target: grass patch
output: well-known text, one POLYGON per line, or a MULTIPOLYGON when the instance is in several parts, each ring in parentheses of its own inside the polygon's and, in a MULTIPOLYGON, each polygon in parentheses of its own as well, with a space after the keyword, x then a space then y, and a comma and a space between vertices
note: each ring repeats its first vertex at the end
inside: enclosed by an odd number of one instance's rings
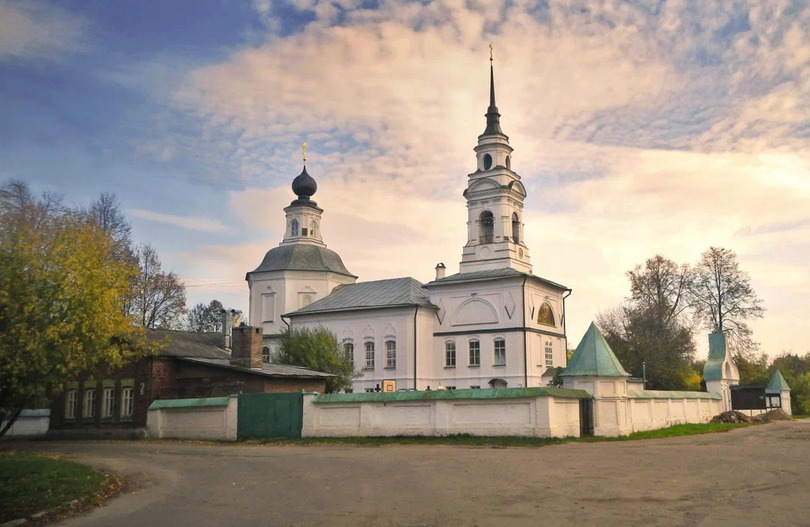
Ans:
POLYGON ((276 438, 244 441, 240 444, 258 444, 283 446, 326 445, 355 445, 376 447, 390 445, 436 445, 469 446, 498 448, 517 447, 541 447, 571 442, 596 442, 650 439, 723 432, 733 429, 752 425, 752 423, 708 423, 704 424, 682 424, 666 428, 634 433, 626 436, 614 437, 595 436, 576 438, 541 438, 506 436, 502 437, 485 437, 463 434, 437 437, 429 436, 356 437, 324 438, 306 438, 296 439, 276 438))
POLYGON ((96 495, 105 487, 107 476, 90 467, 81 464, 52 457, 25 452, 0 452, 0 523, 29 516, 43 510, 50 509, 76 499, 81 499, 96 495))

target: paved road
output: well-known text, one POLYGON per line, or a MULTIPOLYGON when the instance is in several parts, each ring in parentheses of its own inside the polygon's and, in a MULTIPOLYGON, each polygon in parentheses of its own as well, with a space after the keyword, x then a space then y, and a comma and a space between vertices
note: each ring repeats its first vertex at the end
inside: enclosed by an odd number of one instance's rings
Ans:
POLYGON ((39 442, 14 445, 41 451, 66 453, 73 458, 127 475, 136 487, 98 510, 61 522, 59 526, 174 527, 186 526, 365 525, 404 526, 573 525, 716 526, 720 525, 785 526, 810 525, 810 420, 776 423, 719 434, 631 442, 575 443, 533 449, 430 446, 258 446, 152 442, 39 442))

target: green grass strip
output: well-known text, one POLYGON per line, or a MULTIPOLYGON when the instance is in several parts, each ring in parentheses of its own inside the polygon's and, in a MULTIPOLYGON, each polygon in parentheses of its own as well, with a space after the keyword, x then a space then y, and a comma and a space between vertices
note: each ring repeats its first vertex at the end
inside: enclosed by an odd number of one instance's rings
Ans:
POLYGON ((88 466, 54 457, 18 451, 0 452, 0 523, 27 517, 40 511, 49 509, 76 499, 81 499, 95 495, 101 491, 107 479, 105 475, 88 466))

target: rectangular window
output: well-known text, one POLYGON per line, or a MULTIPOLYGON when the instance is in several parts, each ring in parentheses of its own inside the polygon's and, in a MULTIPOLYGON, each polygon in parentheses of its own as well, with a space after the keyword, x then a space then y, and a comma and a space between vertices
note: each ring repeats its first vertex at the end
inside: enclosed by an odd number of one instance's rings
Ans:
POLYGON ((385 342, 386 352, 386 368, 396 368, 396 345, 395 341, 390 340, 385 342))
POLYGON ((364 346, 365 350, 365 369, 374 369, 375 365, 375 357, 374 342, 365 342, 364 346))
POLYGON ((469 341, 469 366, 480 366, 480 341, 469 341))
POLYGON ((552 343, 549 339, 545 343, 545 362, 546 366, 553 366, 553 352, 552 343))
POLYGON ((85 389, 84 396, 84 408, 83 417, 88 418, 94 417, 96 408, 96 390, 91 388, 92 389, 85 389))
POLYGON ((74 389, 66 391, 66 393, 65 419, 75 419, 77 415, 77 410, 78 390, 74 389))
POLYGON ((506 348, 505 339, 499 338, 494 340, 494 365, 498 366, 502 366, 506 364, 506 348))
POLYGON ((375 389, 373 388, 366 388, 365 391, 365 393, 375 393, 375 389))
POLYGON ((275 310, 275 293, 271 293, 267 294, 263 294, 261 298, 262 298, 262 322, 271 322, 274 320, 275 310))
POLYGON ((352 342, 345 342, 343 346, 345 359, 350 362, 350 364, 354 365, 354 347, 352 342))
POLYGON ((480 385, 472 385, 471 384, 470 389, 480 389, 480 385))
POLYGON ((456 386, 446 386, 446 390, 456 390, 456 386))
POLYGON ((102 418, 109 418, 113 416, 114 410, 114 388, 104 388, 103 393, 102 418))
POLYGON ((134 399, 134 387, 124 387, 122 390, 121 417, 132 417, 133 413, 134 399))
POLYGON ((455 342, 451 341, 445 342, 445 367, 456 367, 456 347, 455 342))

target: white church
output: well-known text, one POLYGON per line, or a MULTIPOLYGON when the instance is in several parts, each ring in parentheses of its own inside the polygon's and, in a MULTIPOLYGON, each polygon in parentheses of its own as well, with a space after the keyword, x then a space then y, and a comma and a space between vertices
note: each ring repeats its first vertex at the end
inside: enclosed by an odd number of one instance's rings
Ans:
POLYGON ((285 327, 323 326, 334 332, 359 374, 353 385, 354 392, 469 388, 538 387, 547 385, 557 367, 566 367, 565 300, 572 289, 533 274, 529 249, 524 242, 523 203, 527 193, 519 175, 512 168, 510 139, 500 128, 500 116, 495 101, 494 71, 491 65, 489 106, 486 115, 486 128, 478 138, 475 170, 467 176, 467 241, 463 247, 459 273, 446 276, 444 264, 437 264, 435 279, 425 285, 410 277, 358 282, 337 253, 327 248, 321 234, 323 210, 312 199, 318 185, 305 169, 291 182, 296 198, 285 208, 286 226, 283 242, 267 252, 261 264, 246 276, 250 291, 249 324, 264 329, 264 357, 268 357, 285 327))

